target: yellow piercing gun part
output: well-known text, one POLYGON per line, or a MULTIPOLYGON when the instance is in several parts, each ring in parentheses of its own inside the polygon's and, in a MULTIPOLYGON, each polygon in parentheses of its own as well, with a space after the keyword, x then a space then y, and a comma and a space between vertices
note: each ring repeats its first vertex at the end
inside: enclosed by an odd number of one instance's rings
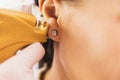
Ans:
POLYGON ((47 40, 47 38, 48 26, 46 22, 41 22, 40 25, 35 26, 36 22, 36 18, 33 16, 29 14, 24 13, 15 11, 14 10, 0 9, 0 63, 6 60, 16 54, 16 52, 20 49, 21 49, 26 46, 34 42, 46 42, 47 40))

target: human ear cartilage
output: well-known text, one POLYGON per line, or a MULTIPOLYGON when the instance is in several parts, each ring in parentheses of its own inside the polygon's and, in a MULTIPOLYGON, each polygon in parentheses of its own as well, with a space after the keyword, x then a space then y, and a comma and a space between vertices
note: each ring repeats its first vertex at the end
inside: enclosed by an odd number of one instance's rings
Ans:
POLYGON ((41 22, 41 24, 35 26, 36 20, 36 18, 34 16, 24 13, 11 10, 4 9, 0 9, 0 63, 11 57, 16 54, 17 50, 21 49, 26 46, 34 42, 46 42, 47 40, 48 25, 44 22, 41 22))

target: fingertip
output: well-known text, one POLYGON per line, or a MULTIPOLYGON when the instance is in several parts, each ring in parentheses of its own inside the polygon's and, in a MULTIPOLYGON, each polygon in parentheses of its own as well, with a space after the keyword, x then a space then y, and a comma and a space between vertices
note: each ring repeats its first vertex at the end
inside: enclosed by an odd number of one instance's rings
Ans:
POLYGON ((19 58, 22 60, 20 61, 26 65, 29 65, 27 66, 31 68, 32 66, 33 68, 33 65, 40 61, 44 55, 45 53, 45 51, 43 47, 39 42, 36 42, 34 43, 22 50, 20 56, 19 54, 19 58))

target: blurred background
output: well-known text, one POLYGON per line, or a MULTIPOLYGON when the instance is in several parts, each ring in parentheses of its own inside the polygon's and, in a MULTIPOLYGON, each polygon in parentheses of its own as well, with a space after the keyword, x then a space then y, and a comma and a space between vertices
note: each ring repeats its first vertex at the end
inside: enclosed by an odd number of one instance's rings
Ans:
POLYGON ((23 4, 30 4, 34 3, 34 0, 0 0, 0 8, 5 8, 12 9, 19 10, 23 4))
POLYGON ((40 16, 41 14, 38 6, 36 6, 34 0, 0 0, 0 8, 10 9, 23 12, 30 14, 31 14, 36 17, 37 20, 44 20, 43 17, 40 16))

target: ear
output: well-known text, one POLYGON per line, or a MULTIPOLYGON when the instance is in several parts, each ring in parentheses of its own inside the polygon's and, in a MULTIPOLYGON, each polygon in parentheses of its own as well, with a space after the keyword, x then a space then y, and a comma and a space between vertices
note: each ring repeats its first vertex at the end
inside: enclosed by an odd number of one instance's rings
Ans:
POLYGON ((42 13, 50 27, 49 26, 48 36, 53 40, 58 42, 59 41, 60 33, 59 27, 57 21, 57 16, 58 18, 57 12, 58 14, 57 9, 57 5, 55 4, 59 2, 56 0, 39 0, 39 3, 40 9, 42 13), (56 35, 54 35, 55 32, 56 35))
POLYGON ((58 6, 60 3, 60 1, 58 0, 39 0, 39 6, 40 10, 44 16, 44 17, 48 17, 46 18, 51 17, 52 17, 56 18, 58 15, 58 6))

